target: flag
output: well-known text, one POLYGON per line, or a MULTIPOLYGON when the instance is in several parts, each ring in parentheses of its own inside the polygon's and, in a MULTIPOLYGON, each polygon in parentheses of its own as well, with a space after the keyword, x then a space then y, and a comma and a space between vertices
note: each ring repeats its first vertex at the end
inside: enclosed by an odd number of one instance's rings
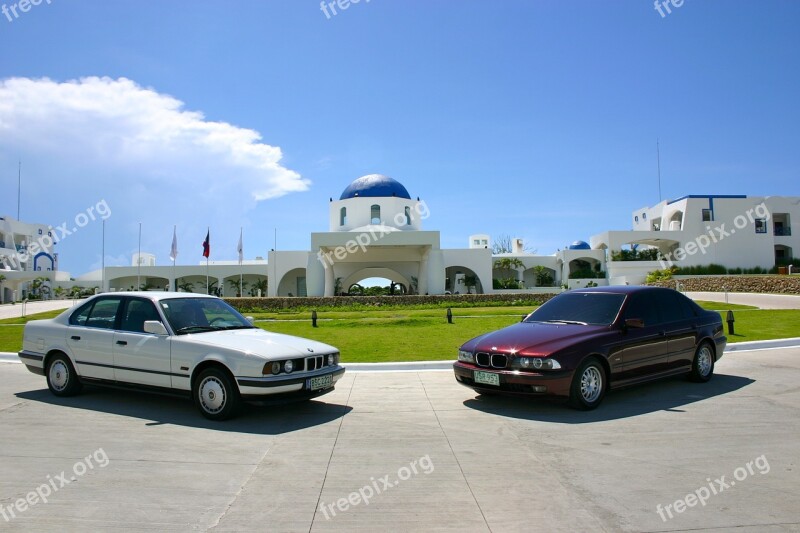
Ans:
POLYGON ((176 228, 175 226, 174 230, 173 237, 170 254, 170 260, 175 261, 177 257, 178 253, 177 243, 176 228))
POLYGON ((210 229, 207 233, 206 239, 203 243, 203 256, 207 258, 210 256, 210 229))
POLYGON ((238 248, 237 246, 239 264, 241 265, 243 261, 243 244, 242 235, 242 231, 240 228, 240 238, 238 242, 238 248))

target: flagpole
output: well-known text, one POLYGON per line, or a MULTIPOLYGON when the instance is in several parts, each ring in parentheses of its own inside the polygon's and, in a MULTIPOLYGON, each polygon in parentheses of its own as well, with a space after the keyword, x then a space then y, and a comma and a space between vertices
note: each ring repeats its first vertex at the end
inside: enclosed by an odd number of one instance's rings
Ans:
POLYGON ((105 247, 105 224, 106 220, 104 218, 102 221, 102 234, 101 257, 101 291, 105 292, 105 251, 104 253, 105 247))
POLYGON ((18 164, 18 191, 17 214, 17 219, 19 222, 20 218, 20 214, 21 192, 21 159, 18 164))
POLYGON ((206 256, 207 267, 206 271, 207 277, 207 295, 210 294, 209 285, 209 267, 210 245, 210 227, 208 227, 207 232, 207 240, 209 248, 209 252, 206 256))
POLYGON ((141 258, 141 232, 142 224, 140 221, 139 226, 138 248, 137 265, 137 285, 136 290, 141 290, 140 276, 141 258))
POLYGON ((242 258, 243 250, 243 245, 242 241, 243 237, 243 229, 244 228, 240 227, 240 231, 239 250, 238 249, 239 254, 240 276, 240 297, 244 297, 243 290, 243 265, 242 267, 243 262, 242 258))
MULTIPOLYGON (((175 253, 174 252, 177 250, 173 250, 173 258, 172 256, 173 266, 173 291, 177 292, 177 288, 176 265, 176 258, 177 254, 175 253)), ((174 235, 173 243, 176 243, 176 225, 174 225, 174 235)))

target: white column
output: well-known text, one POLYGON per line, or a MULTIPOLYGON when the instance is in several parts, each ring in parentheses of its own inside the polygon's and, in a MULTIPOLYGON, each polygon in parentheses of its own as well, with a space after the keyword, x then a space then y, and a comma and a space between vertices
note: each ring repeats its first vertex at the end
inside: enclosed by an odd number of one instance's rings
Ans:
POLYGON ((418 293, 421 295, 425 295, 428 291, 428 262, 430 251, 430 247, 425 247, 425 250, 423 251, 419 266, 418 281, 418 293))
POLYGON ((334 296, 335 283, 334 264, 326 264, 325 273, 325 279, 324 296, 329 297, 334 296))

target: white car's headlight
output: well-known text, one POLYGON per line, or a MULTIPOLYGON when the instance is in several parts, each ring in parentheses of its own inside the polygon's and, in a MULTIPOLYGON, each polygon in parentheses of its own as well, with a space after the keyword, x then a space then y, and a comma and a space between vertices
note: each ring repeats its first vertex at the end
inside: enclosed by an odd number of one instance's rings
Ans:
POLYGON ((561 366, 557 360, 549 358, 527 357, 519 357, 517 360, 519 367, 524 369, 547 370, 556 370, 561 368, 561 366))
POLYGON ((329 354, 327 358, 327 362, 328 366, 333 366, 337 363, 336 358, 337 360, 337 354, 329 354))
POLYGON ((291 373, 293 369, 293 365, 294 367, 292 360, 286 360, 284 364, 284 371, 287 373, 291 373))
POLYGON ((471 352, 463 350, 458 350, 458 361, 474 364, 475 363, 474 354, 471 352))

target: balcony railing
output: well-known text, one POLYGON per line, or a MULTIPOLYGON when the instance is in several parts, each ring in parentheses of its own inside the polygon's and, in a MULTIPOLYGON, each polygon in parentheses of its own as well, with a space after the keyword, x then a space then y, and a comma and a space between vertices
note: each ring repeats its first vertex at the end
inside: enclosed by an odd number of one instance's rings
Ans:
POLYGON ((774 230, 774 235, 777 236, 791 236, 791 228, 789 227, 775 227, 774 230))

